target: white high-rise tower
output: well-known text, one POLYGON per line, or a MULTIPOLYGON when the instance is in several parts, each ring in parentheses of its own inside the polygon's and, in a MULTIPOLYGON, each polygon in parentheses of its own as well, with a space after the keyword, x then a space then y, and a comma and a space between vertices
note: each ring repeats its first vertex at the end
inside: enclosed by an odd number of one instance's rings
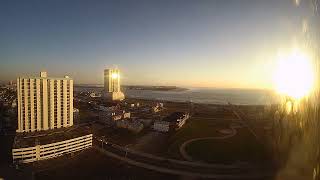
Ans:
POLYGON ((13 163, 29 163, 37 161, 49 159, 76 152, 92 147, 92 139, 93 135, 85 129, 80 130, 77 128, 69 128, 68 131, 58 129, 64 127, 69 127, 73 125, 73 80, 67 76, 63 78, 55 78, 47 77, 47 72, 41 72, 39 77, 18 77, 17 80, 18 117, 18 129, 14 141, 12 151, 12 157, 13 163), (49 133, 45 130, 50 130, 49 133))
POLYGON ((30 132, 53 129, 58 128, 65 127, 69 127, 73 125, 73 80, 67 76, 63 78, 55 78, 47 77, 47 72, 41 72, 39 77, 21 77, 17 78, 17 88, 18 110, 18 127, 17 132, 30 132))

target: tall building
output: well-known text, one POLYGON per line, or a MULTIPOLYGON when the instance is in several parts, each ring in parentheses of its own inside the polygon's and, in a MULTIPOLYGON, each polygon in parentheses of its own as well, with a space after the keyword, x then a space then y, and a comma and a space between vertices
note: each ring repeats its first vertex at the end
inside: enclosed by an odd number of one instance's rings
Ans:
POLYGON ((70 128, 68 131, 58 129, 64 127, 69 127, 73 125, 73 80, 67 76, 63 78, 48 78, 46 72, 41 72, 39 77, 21 77, 17 78, 18 112, 18 126, 17 133, 14 140, 12 154, 13 163, 28 163, 53 158, 67 154, 74 153, 92 147, 92 133, 85 127, 70 128), (44 131, 49 129, 54 131, 44 131), (22 132, 29 132, 27 133, 20 133, 22 132))
POLYGON ((118 69, 105 69, 104 72, 104 83, 105 97, 106 97, 112 100, 122 100, 124 99, 124 95, 121 91, 120 84, 120 70, 118 69))
POLYGON ((40 77, 21 77, 17 78, 17 86, 18 108, 18 127, 17 132, 30 132, 53 129, 64 127, 69 127, 73 125, 73 80, 67 76, 63 78, 55 78, 47 77, 47 72, 40 72, 40 77))
POLYGON ((120 88, 120 73, 119 69, 105 69, 104 72, 104 88, 106 92, 117 92, 121 91, 120 88))

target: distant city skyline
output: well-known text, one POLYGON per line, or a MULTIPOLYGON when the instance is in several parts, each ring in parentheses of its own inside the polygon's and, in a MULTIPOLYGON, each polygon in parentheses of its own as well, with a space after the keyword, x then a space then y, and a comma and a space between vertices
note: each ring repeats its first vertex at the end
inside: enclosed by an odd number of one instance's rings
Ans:
POLYGON ((241 1, 234 0, 226 1, 219 0, 197 1, 180 0, 168 1, 72 1, 4 1, 0 7, 0 21, 2 22, 0 32, 0 81, 7 82, 25 74, 35 75, 40 71, 50 71, 50 76, 57 77, 67 74, 74 79, 74 84, 103 84, 103 69, 117 67, 121 70, 121 77, 124 85, 173 85, 187 87, 248 88, 271 88, 271 78, 270 73, 274 63, 273 59, 279 48, 290 48, 293 41, 299 41, 301 34, 301 17, 309 17, 309 7, 302 3, 297 8, 291 0, 251 1, 247 0, 241 1))

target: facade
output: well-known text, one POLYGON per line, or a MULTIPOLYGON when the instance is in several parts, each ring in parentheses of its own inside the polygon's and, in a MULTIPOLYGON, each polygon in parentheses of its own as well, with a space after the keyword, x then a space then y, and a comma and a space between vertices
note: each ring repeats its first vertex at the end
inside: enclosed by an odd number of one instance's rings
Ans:
POLYGON ((91 99, 92 98, 101 97, 101 94, 93 92, 91 93, 90 94, 91 99))
POLYGON ((86 135, 70 139, 53 143, 42 145, 38 145, 30 147, 22 148, 16 148, 12 149, 13 161, 19 163, 28 163, 36 161, 43 160, 56 157, 75 152, 80 151, 84 149, 92 147, 92 134, 87 134, 89 135, 86 135))
POLYGON ((154 106, 152 106, 151 111, 152 113, 156 113, 162 111, 164 107, 163 103, 156 103, 156 105, 154 106))
POLYGON ((177 117, 176 123, 176 127, 175 125, 176 130, 182 127, 186 122, 189 118, 190 117, 189 113, 184 113, 186 114, 182 114, 178 119, 177 117))
POLYGON ((130 112, 120 111, 115 111, 117 112, 112 112, 111 115, 112 120, 115 121, 123 119, 129 119, 131 117, 131 113, 130 112))
POLYGON ((105 69, 104 72, 104 84, 105 96, 110 99, 113 100, 122 100, 124 99, 124 95, 121 91, 120 84, 120 73, 119 69, 105 69))
POLYGON ((164 118, 163 120, 159 121, 155 121, 153 125, 153 129, 157 131, 163 132, 167 132, 171 130, 177 130, 181 128, 186 122, 189 118, 189 113, 177 112, 175 112, 170 115, 164 118))
POLYGON ((79 128, 61 129, 59 128, 67 128, 73 126, 74 120, 74 114, 79 116, 79 110, 73 107, 73 80, 67 76, 63 78, 55 78, 47 77, 47 72, 41 72, 39 77, 21 77, 17 78, 18 121, 18 127, 17 132, 13 146, 12 153, 13 161, 19 163, 27 163, 52 158, 66 154, 71 153, 92 147, 92 133, 79 128))
POLYGON ((41 72, 39 77, 21 77, 17 78, 17 86, 18 108, 18 127, 17 132, 30 132, 46 130, 64 127, 69 127, 73 125, 73 80, 67 76, 63 78, 55 78, 47 77, 47 72, 41 72))
POLYGON ((120 114, 116 115, 112 115, 112 119, 113 121, 117 121, 122 119, 122 115, 120 114))
POLYGON ((120 88, 120 73, 119 69, 105 69, 104 72, 104 88, 106 92, 117 92, 121 91, 120 88))

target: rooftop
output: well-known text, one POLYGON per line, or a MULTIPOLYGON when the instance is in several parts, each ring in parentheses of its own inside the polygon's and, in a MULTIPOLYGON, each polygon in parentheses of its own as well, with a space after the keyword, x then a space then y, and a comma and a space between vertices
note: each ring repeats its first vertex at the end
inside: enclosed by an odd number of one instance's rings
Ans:
POLYGON ((48 79, 63 80, 73 80, 73 79, 67 76, 68 77, 45 77, 31 76, 21 76, 17 78, 22 79, 48 79))
POLYGON ((63 77, 49 77, 47 76, 47 72, 40 72, 40 76, 21 76, 17 78, 24 79, 51 79, 66 80, 72 80, 72 78, 70 78, 70 77, 66 75, 63 77))

